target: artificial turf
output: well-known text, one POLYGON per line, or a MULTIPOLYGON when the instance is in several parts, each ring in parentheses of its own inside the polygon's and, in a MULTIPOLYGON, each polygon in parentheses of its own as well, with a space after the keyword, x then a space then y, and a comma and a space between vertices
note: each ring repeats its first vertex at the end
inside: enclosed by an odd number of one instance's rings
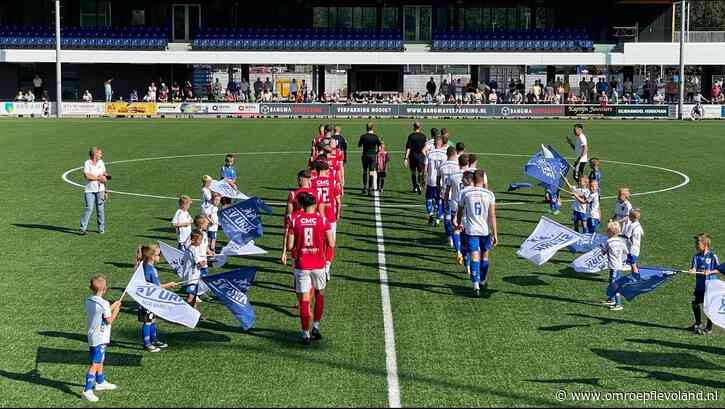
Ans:
MULTIPOLYGON (((402 406, 720 406, 723 402, 557 401, 556 391, 640 392, 715 391, 725 387, 721 378, 725 365, 722 329, 700 338, 683 330, 691 323, 690 301, 695 279, 682 275, 657 291, 625 304, 625 311, 611 312, 602 305, 607 274, 577 274, 567 267, 573 256, 563 251, 539 268, 514 254, 546 209, 538 189, 505 194, 509 182, 522 180, 525 157, 546 142, 571 155, 563 137, 571 132, 570 121, 423 121, 424 127, 447 127, 455 141, 465 141, 468 151, 481 153, 480 165, 486 169, 498 202, 499 245, 493 250, 489 289, 481 300, 470 298, 470 283, 454 261, 440 228, 427 227, 422 198, 409 192, 409 175, 402 165, 402 149, 411 121, 389 120, 375 122, 393 157, 381 202, 402 406)), ((82 165, 91 144, 103 147, 113 190, 159 196, 199 195, 201 174, 217 175, 226 152, 255 153, 236 156, 241 190, 275 204, 284 201, 297 171, 305 166, 310 140, 320 120, 290 120, 7 120, 0 122, 0 192, 4 209, 0 237, 4 258, 0 327, 0 406, 87 406, 79 397, 87 361, 84 307, 89 274, 100 270, 109 274, 110 299, 119 297, 131 274, 134 250, 140 244, 161 239, 172 244, 174 235, 169 222, 176 208, 175 200, 112 194, 107 205, 107 234, 76 235, 83 204, 81 190, 60 180, 62 172, 82 165), (115 160, 209 154, 209 155, 119 163, 115 160)), ((257 266, 257 280, 249 295, 257 313, 256 328, 246 335, 223 305, 210 301, 199 307, 208 320, 193 330, 162 322, 158 327, 171 348, 159 354, 142 353, 134 302, 127 298, 120 319, 114 323, 106 373, 109 380, 119 385, 119 391, 99 393, 103 406, 386 406, 388 402, 375 218, 372 199, 359 195, 359 153, 353 152, 348 163, 345 207, 338 228, 338 251, 328 289, 323 341, 309 349, 298 345, 298 321, 290 268, 279 265, 282 207, 264 219, 265 235, 257 244, 270 251, 267 256, 236 258, 226 266, 257 266)), ((634 197, 632 202, 641 209, 645 234, 640 264, 686 268, 694 251, 691 238, 698 231, 713 233, 716 253, 723 240, 722 169, 722 125, 715 122, 585 121, 592 154, 603 159, 603 196, 612 196, 619 185, 629 185, 636 194, 680 185, 682 176, 655 168, 613 163, 606 160, 658 166, 688 174, 691 183, 676 190, 634 197)), ((363 130, 364 120, 339 121, 351 146, 363 130)), ((570 206, 566 203, 556 219, 569 225, 570 206)), ((612 213, 614 200, 602 200, 603 218, 612 213)), ((175 279, 169 268, 162 268, 162 282, 175 279)), ((81 173, 70 172, 69 179, 81 183, 81 173)))

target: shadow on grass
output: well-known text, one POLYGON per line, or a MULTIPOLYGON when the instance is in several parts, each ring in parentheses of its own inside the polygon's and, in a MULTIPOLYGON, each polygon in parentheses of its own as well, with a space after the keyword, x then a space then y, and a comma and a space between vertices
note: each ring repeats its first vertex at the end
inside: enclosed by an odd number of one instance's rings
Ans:
POLYGON ((552 301, 568 303, 591 306, 603 307, 603 305, 594 302, 584 301, 578 299, 551 295, 531 293, 518 292, 514 291, 502 291, 502 293, 536 299, 552 301))
MULTIPOLYGON (((37 364, 43 363, 58 364, 88 365, 89 361, 89 350, 83 350, 59 349, 53 348, 39 347, 37 351, 36 360, 37 364)), ((111 351, 106 356, 105 366, 132 367, 137 367, 141 366, 142 356, 137 354, 120 353, 111 351)))
POLYGON ((525 380, 525 382, 540 383, 544 384, 565 385, 576 385, 574 384, 583 385, 588 385, 598 387, 602 387, 600 383, 602 381, 598 378, 573 378, 569 379, 547 379, 539 380, 533 379, 525 380))
POLYGON ((725 356, 725 348, 712 346, 688 344, 676 342, 651 339, 628 339, 625 341, 648 345, 657 345, 677 349, 685 349, 700 352, 709 353, 722 356, 725 356))
POLYGON ((4 378, 20 382, 24 382, 45 387, 51 388, 80 399, 81 395, 70 388, 73 387, 81 388, 84 385, 65 382, 43 377, 36 368, 25 373, 17 372, 11 372, 0 369, 0 378, 4 378))
POLYGON ((580 318, 586 318, 598 320, 600 321, 599 325, 621 324, 639 326, 649 328, 654 328, 671 330, 684 331, 688 329, 679 327, 663 325, 659 324, 642 321, 630 320, 613 318, 609 317, 600 317, 577 313, 570 313, 569 316, 580 318))
POLYGON ((527 287, 530 286, 546 286, 550 284, 533 275, 527 276, 521 276, 508 276, 503 278, 502 281, 510 284, 527 287))
POLYGON ((13 226, 21 228, 30 229, 37 229, 56 232, 74 235, 78 236, 82 236, 78 228, 70 228, 59 226, 46 225, 38 224, 12 224, 13 226))
POLYGON ((725 383, 717 380, 696 378, 687 376, 674 374, 669 372, 657 371, 649 371, 644 369, 633 367, 619 367, 618 369, 644 374, 641 378, 654 380, 664 382, 679 382, 692 384, 715 389, 721 389, 725 388, 725 383))
POLYGON ((602 358, 612 361, 618 364, 629 366, 643 366, 708 370, 716 370, 720 371, 725 370, 725 367, 717 365, 703 359, 696 355, 688 353, 675 353, 653 352, 614 350, 608 350, 593 348, 591 351, 602 358))
MULTIPOLYGON (((52 338, 60 338, 72 341, 76 341, 85 344, 87 343, 87 337, 85 334, 64 332, 60 331, 42 331, 38 332, 38 336, 39 335, 52 338)), ((137 350, 139 349, 138 345, 130 343, 112 340, 109 348, 121 348, 128 349, 137 350)))

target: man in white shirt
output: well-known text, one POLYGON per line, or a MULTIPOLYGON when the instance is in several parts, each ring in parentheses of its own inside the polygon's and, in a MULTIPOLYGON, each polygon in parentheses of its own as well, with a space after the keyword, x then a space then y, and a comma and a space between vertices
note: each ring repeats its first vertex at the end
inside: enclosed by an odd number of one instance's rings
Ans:
POLYGON ((110 78, 104 82, 105 102, 108 103, 112 102, 112 94, 113 96, 112 84, 113 78, 110 78))
POLYGON ((588 143, 586 135, 583 132, 583 124, 576 124, 574 127, 574 133, 575 139, 573 142, 569 136, 566 137, 567 142, 574 150, 577 157, 573 166, 573 177, 578 183, 579 179, 583 172, 588 161, 588 143))
POLYGON ((39 96, 42 95, 43 91, 43 81, 41 77, 37 74, 36 74, 33 80, 34 94, 39 96))
POLYGON ((488 260, 491 248, 497 244, 497 229, 495 205, 495 195, 484 187, 484 171, 476 170, 473 177, 473 185, 465 188, 461 191, 459 199, 459 208, 457 216, 459 229, 465 232, 468 249, 471 253, 471 276, 475 298, 480 297, 480 286, 486 287, 489 264, 488 260))
POLYGON ((84 190, 85 202, 85 210, 80 223, 80 234, 85 236, 90 218, 95 207, 97 215, 98 230, 100 234, 105 233, 105 211, 106 189, 106 183, 109 178, 103 160, 103 151, 98 147, 95 146, 90 149, 89 154, 90 159, 85 162, 84 167, 84 175, 87 182, 84 190))

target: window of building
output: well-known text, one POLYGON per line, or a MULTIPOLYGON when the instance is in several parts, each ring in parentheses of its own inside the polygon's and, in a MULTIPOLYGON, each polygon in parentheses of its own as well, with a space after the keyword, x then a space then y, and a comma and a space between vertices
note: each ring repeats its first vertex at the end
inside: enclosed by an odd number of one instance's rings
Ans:
POLYGON ((318 28, 329 28, 329 7, 313 7, 313 27, 318 28))
POLYGON ((537 7, 536 10, 536 29, 549 29, 554 28, 555 18, 555 13, 553 8, 537 7))
POLYGON ((80 26, 111 26, 111 1, 93 0, 81 0, 80 7, 80 26))
POLYGON ((131 25, 134 26, 143 26, 146 24, 145 19, 145 10, 132 10, 131 13, 131 25))
POLYGON ((353 27, 353 14, 352 7, 338 7, 337 10, 338 15, 337 22, 337 27, 342 28, 349 29, 353 27))
POLYGON ((481 10, 480 8, 466 8, 465 11, 465 22, 464 20, 466 30, 477 30, 481 29, 482 25, 481 10))
POLYGON ((382 10, 382 27, 386 29, 397 29, 401 26, 399 24, 398 7, 384 7, 382 10))
POLYGON ((374 29, 377 24, 377 15, 375 7, 355 7, 353 10, 353 27, 357 29, 374 29))

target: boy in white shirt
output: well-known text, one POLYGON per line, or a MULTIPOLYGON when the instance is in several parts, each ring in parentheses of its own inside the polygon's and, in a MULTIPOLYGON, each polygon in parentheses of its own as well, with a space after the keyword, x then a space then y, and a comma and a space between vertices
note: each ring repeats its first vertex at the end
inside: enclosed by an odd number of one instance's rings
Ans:
POLYGON ((578 187, 574 187, 565 179, 564 179, 571 189, 574 200, 572 203, 572 218, 574 229, 576 232, 587 233, 588 205, 590 199, 591 193, 589 190, 589 179, 585 176, 580 176, 578 180, 578 187))
POLYGON ((94 295, 86 299, 85 305, 88 328, 88 339, 91 361, 91 365, 87 373, 82 398, 91 402, 98 402, 98 398, 94 393, 94 389, 98 391, 117 389, 117 386, 105 380, 103 369, 106 349, 110 342, 111 326, 119 313, 121 304, 120 299, 111 304, 103 298, 107 290, 107 284, 105 275, 100 273, 94 275, 90 281, 90 288, 94 295))
POLYGON ((600 200, 599 187, 599 182, 595 179, 590 179, 589 183, 590 189, 590 194, 588 199, 587 228, 587 233, 594 234, 597 230, 601 220, 600 200))
POLYGON ((212 195, 211 201, 212 202, 202 208, 203 215, 206 216, 209 221, 207 233, 210 251, 213 255, 216 251, 216 246, 217 234, 219 226, 219 218, 218 214, 221 204, 221 195, 215 192, 212 195))
POLYGON ((635 208, 630 211, 628 220, 624 222, 622 229, 622 235, 628 239, 629 243, 629 254, 627 259, 627 263, 630 264, 633 273, 638 273, 638 266, 637 264, 640 253, 642 238, 644 234, 643 229, 640 223, 640 208, 635 208))
POLYGON ((176 229, 176 236, 179 250, 183 250, 188 244, 192 228, 193 220, 188 210, 189 210, 192 200, 189 196, 184 195, 179 198, 179 208, 176 212, 171 222, 176 229))
POLYGON ((207 253, 208 249, 203 243, 203 235, 200 231, 196 230, 190 234, 190 244, 188 248, 188 254, 193 264, 191 271, 188 277, 184 277, 185 281, 191 282, 191 284, 186 285, 182 288, 187 294, 187 302, 195 309, 199 299, 198 289, 200 284, 201 277, 208 275, 207 253))
POLYGON ((616 204, 614 217, 612 219, 620 223, 624 223, 628 218, 631 211, 633 207, 629 200, 631 194, 629 188, 625 187, 620 187, 618 190, 618 200, 616 204))
MULTIPOLYGON (((614 221, 610 221, 607 226, 607 233, 609 238, 604 245, 604 250, 607 257, 609 272, 609 285, 620 278, 620 274, 623 270, 628 252, 627 240, 621 236, 621 228, 618 222, 614 221)), ((612 311, 618 311, 623 309, 622 298, 621 294, 616 293, 606 301, 612 311)))

